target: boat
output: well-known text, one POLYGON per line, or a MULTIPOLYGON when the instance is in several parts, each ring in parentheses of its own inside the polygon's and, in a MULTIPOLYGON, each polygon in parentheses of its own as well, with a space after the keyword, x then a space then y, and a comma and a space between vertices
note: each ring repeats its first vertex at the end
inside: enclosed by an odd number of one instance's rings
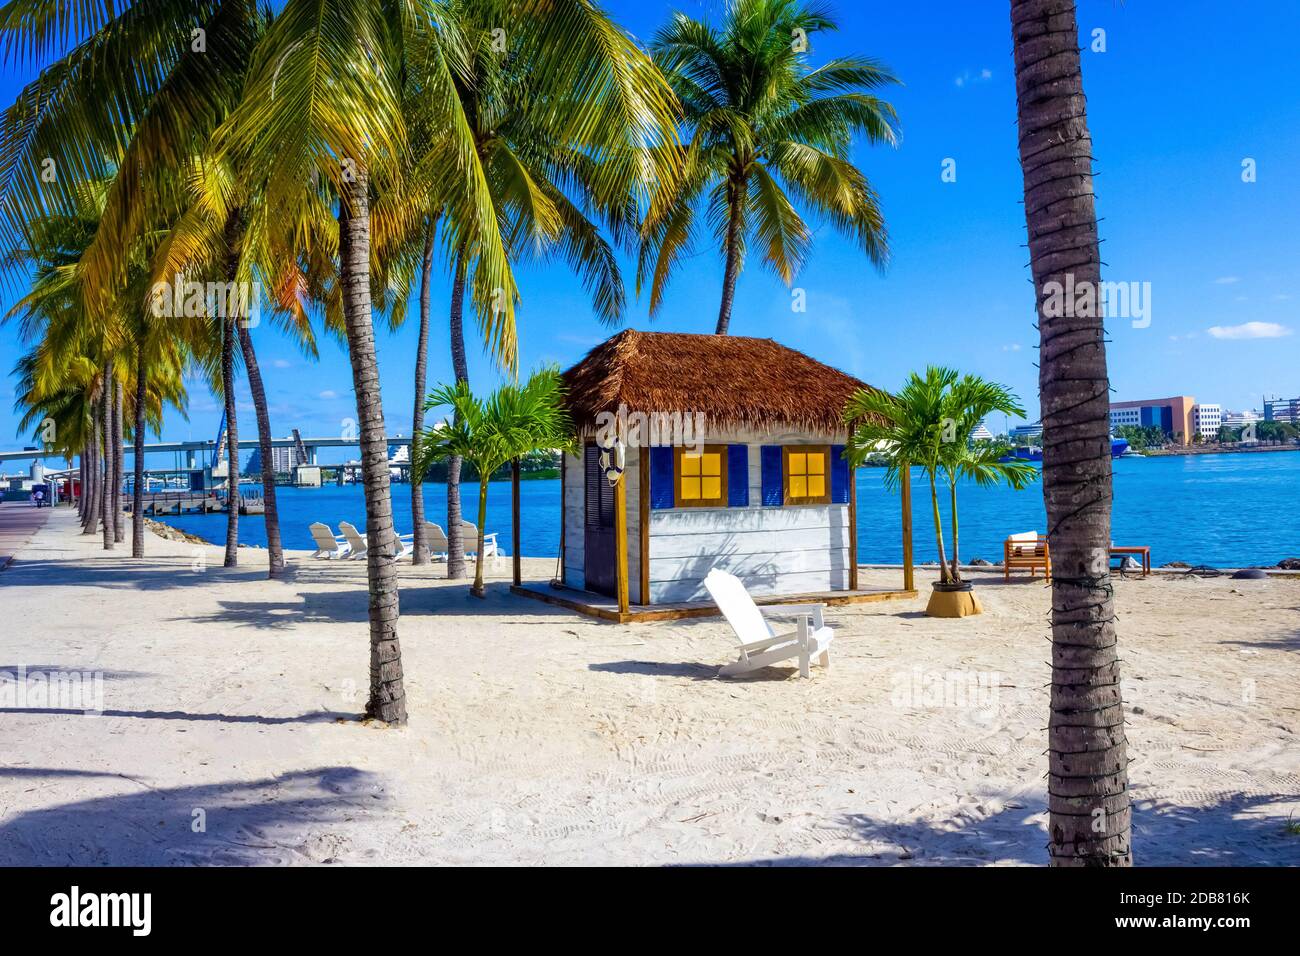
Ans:
MULTIPOLYGON (((1041 447, 1032 445, 1026 446, 1016 446, 1011 453, 1001 456, 999 461, 1004 462, 1020 461, 1025 462, 1042 462, 1043 456, 1041 447)), ((1137 453, 1132 451, 1127 440, 1111 436, 1111 454, 1112 458, 1136 456, 1137 453)))

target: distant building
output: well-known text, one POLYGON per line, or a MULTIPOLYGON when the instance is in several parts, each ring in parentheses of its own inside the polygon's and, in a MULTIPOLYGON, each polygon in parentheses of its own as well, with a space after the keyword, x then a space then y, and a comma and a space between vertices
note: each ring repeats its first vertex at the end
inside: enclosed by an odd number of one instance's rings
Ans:
MULTIPOLYGON (((294 449, 289 447, 272 446, 272 459, 273 471, 277 474, 291 474, 294 462, 294 449)), ((256 448, 251 454, 243 471, 243 475, 261 476, 261 459, 260 448, 256 448)))
POLYGON ((1241 428, 1264 420, 1262 415, 1257 409, 1238 412, 1228 411, 1223 413, 1221 425, 1234 428, 1241 428))
POLYGON ((1194 433, 1204 439, 1211 439, 1217 437, 1222 421, 1222 409, 1220 405, 1216 404, 1198 403, 1193 409, 1194 433))
POLYGON ((1142 427, 1157 427, 1168 437, 1183 444, 1190 443, 1197 427, 1194 415, 1195 399, 1190 396, 1176 396, 1168 398, 1112 403, 1110 407, 1110 421, 1112 430, 1123 426, 1142 427))
POLYGON ((1009 436, 1014 442, 1022 442, 1041 439, 1043 431, 1043 427, 1041 422, 1027 425, 1017 426, 1010 431, 1009 436))
POLYGON ((1300 397, 1290 399, 1280 399, 1264 400, 1264 420, 1294 424, 1300 424, 1300 397))
POLYGON ((972 440, 979 441, 984 441, 991 440, 994 436, 982 421, 975 427, 970 436, 972 440))

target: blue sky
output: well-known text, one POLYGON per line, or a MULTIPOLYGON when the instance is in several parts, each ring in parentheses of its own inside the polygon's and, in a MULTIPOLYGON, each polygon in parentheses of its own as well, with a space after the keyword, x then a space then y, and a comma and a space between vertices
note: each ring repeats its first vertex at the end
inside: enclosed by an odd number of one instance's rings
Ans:
MULTIPOLYGON (((1151 283, 1151 324, 1141 329, 1122 319, 1111 323, 1110 372, 1116 401, 1186 393, 1234 409, 1259 405, 1262 393, 1300 394, 1300 96, 1296 95, 1293 42, 1300 33, 1300 3, 1224 4, 1207 0, 1170 4, 1085 0, 1078 7, 1083 46, 1104 29, 1106 52, 1084 51, 1083 67, 1095 153, 1105 279, 1151 283), (1256 160, 1257 182, 1241 181, 1244 158, 1256 160), (1276 337, 1244 337, 1253 329, 1276 337)), ((752 260, 739 282, 731 329, 736 334, 769 336, 882 387, 894 387, 913 369, 942 362, 1010 384, 1037 417, 1036 339, 1022 210, 1008 11, 1000 0, 954 0, 923 6, 842 0, 833 4, 841 30, 812 38, 814 59, 856 52, 883 59, 905 84, 888 94, 899 112, 904 137, 898 149, 860 148, 854 156, 883 198, 894 259, 883 275, 827 226, 818 227, 812 259, 794 283, 806 292, 807 312, 792 312, 790 290, 752 260), (956 160, 957 182, 941 181, 942 163, 956 160)), ((355 416, 346 353, 333 339, 323 338, 319 362, 310 363, 265 322, 256 337, 270 399, 274 433, 338 434, 341 421, 355 416)), ((578 280, 558 264, 522 272, 519 323, 521 369, 549 361, 568 366, 611 332, 594 320, 578 280)), ((645 300, 632 302, 625 325, 642 329, 708 332, 716 320, 722 268, 718 253, 704 245, 675 277, 659 319, 649 321, 645 300)), ((410 432, 414 321, 398 332, 377 334, 389 433, 410 432)), ((644 42, 675 8, 696 16, 718 13, 720 2, 622 0, 607 4, 621 23, 644 42)), ((0 449, 19 448, 32 437, 16 434, 12 381, 7 377, 19 350, 12 324, 0 335, 0 449)), ((163 429, 167 438, 213 438, 221 409, 200 383, 193 384, 188 421, 173 412, 163 429)), ((450 282, 439 272, 432 292, 434 319, 430 342, 430 382, 451 378, 446 317, 450 282)), ((499 375, 471 341, 471 383, 487 388, 499 375)), ((0 89, 7 104, 26 77, 10 73, 0 89)), ((242 429, 251 437, 254 425, 244 389, 242 429)), ((625 279, 633 281, 634 263, 624 262, 625 279)))

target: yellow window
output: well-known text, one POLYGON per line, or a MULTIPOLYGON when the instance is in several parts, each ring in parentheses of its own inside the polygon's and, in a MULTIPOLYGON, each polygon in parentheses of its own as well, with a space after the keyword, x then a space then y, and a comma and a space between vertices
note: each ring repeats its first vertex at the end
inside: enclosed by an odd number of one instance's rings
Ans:
POLYGON ((699 452, 689 452, 681 448, 676 448, 677 470, 676 507, 704 506, 725 506, 724 493, 726 486, 726 461, 725 446, 706 446, 699 452))
POLYGON ((828 503, 830 498, 827 476, 829 450, 827 446, 795 446, 784 448, 785 468, 785 504, 798 504, 828 503))

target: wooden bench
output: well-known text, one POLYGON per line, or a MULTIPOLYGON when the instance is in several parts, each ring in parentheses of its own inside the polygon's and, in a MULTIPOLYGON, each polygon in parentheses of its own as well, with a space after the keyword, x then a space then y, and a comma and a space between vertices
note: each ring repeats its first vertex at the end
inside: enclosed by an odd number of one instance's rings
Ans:
POLYGON ((1109 551, 1109 557, 1121 557, 1121 564, 1119 569, 1123 574, 1124 568, 1122 559, 1127 556, 1135 556, 1140 558, 1142 567, 1142 578, 1148 576, 1151 569, 1150 546, 1110 546, 1109 551))
POLYGON ((1025 569, 1034 577, 1037 568, 1042 568, 1047 581, 1051 580, 1051 565, 1049 548, 1046 536, 1033 532, 1010 535, 1004 542, 1004 581, 1009 581, 1012 570, 1025 569))

